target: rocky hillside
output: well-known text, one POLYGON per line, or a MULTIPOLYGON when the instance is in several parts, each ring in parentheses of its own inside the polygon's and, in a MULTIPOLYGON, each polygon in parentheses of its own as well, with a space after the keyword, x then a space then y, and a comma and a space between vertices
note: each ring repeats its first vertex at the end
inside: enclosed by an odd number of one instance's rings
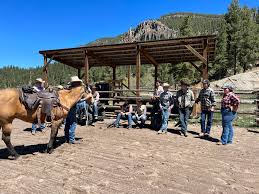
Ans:
POLYGON ((192 28, 195 36, 196 35, 217 34, 220 25, 222 20, 222 15, 207 15, 203 14, 183 13, 176 13, 172 14, 168 14, 163 16, 157 20, 148 20, 141 23, 134 28, 130 28, 129 31, 123 34, 116 37, 110 38, 102 38, 92 42, 87 45, 98 45, 113 44, 138 41, 159 40, 164 39, 175 38, 180 37, 180 29, 186 17, 190 17, 190 24, 192 28))

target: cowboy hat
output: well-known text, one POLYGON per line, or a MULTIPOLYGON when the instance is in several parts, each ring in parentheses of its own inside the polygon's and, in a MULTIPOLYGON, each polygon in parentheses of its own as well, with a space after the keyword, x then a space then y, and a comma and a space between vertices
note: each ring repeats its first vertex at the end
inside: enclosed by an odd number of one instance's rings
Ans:
POLYGON ((171 86, 167 83, 163 83, 163 87, 169 87, 171 86))
POLYGON ((70 83, 77 82, 81 82, 82 84, 82 80, 77 77, 79 76, 73 76, 71 77, 70 78, 70 83))
POLYGON ((65 88, 61 85, 58 85, 57 88, 61 90, 65 88))
POLYGON ((222 87, 222 89, 228 89, 233 90, 234 88, 234 86, 230 83, 225 83, 222 87))
POLYGON ((41 78, 37 78, 35 81, 37 82, 44 83, 46 82, 41 78))

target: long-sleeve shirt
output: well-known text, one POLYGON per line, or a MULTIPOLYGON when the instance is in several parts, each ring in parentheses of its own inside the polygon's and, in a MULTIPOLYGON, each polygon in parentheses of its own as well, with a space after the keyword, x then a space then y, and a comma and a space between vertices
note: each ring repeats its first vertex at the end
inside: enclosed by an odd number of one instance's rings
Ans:
POLYGON ((161 93, 160 96, 160 108, 164 109, 168 109, 174 102, 173 96, 171 92, 167 91, 165 91, 161 93))
POLYGON ((176 97, 176 101, 177 105, 179 108, 183 108, 192 107, 195 101, 194 100, 194 96, 193 92, 189 89, 185 92, 182 90, 177 91, 176 97))
POLYGON ((232 92, 229 92, 229 93, 223 96, 221 103, 221 107, 224 108, 230 108, 232 106, 238 106, 240 104, 240 100, 239 97, 232 92))
POLYGON ((99 92, 95 91, 93 94, 94 102, 99 102, 99 98, 100 98, 99 92))
POLYGON ((201 110, 209 110, 212 106, 216 106, 215 95, 214 90, 212 88, 208 87, 207 89, 203 88, 200 92, 198 98, 196 100, 197 104, 199 101, 201 104, 201 110))
POLYGON ((160 94, 164 91, 162 86, 158 86, 158 88, 156 88, 153 94, 155 96, 160 96, 160 94))

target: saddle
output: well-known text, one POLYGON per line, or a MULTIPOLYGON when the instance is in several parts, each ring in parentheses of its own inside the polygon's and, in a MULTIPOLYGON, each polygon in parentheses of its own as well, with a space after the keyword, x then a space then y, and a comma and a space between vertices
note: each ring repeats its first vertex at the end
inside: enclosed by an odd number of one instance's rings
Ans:
POLYGON ((57 91, 56 91, 52 89, 45 90, 38 92, 35 91, 32 87, 28 86, 25 86, 20 89, 20 99, 21 101, 25 106, 27 110, 37 110, 37 114, 38 124, 40 124, 40 119, 43 113, 46 117, 48 122, 50 122, 54 119, 54 115, 52 115, 52 111, 54 107, 56 107, 60 105, 59 97, 57 91))

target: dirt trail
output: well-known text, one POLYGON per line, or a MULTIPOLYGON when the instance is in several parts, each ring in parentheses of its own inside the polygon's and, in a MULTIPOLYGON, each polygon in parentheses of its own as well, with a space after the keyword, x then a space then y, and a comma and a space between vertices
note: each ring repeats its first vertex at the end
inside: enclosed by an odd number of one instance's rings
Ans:
MULTIPOLYGON (((19 153, 23 154, 21 159, 13 161, 4 158, 6 154, 4 143, 0 141, 0 170, 1 174, 0 187, 0 193, 108 193, 236 193, 259 193, 259 132, 250 132, 242 128, 236 128, 234 145, 218 146, 213 142, 198 138, 199 126, 190 125, 191 132, 187 138, 181 137, 176 129, 165 135, 157 135, 154 131, 147 129, 134 129, 130 130, 123 128, 117 129, 113 128, 107 129, 102 122, 94 127, 78 127, 76 132, 77 136, 82 138, 82 143, 78 145, 63 144, 56 148, 53 154, 40 153, 39 150, 43 150, 49 138, 49 130, 45 133, 38 132, 34 137, 27 131, 22 131, 31 125, 17 120, 13 123, 15 128, 12 135, 12 141, 19 153)), ((221 128, 214 127, 212 131, 213 141, 220 137, 221 128)), ((61 129, 59 135, 64 135, 61 129)))

